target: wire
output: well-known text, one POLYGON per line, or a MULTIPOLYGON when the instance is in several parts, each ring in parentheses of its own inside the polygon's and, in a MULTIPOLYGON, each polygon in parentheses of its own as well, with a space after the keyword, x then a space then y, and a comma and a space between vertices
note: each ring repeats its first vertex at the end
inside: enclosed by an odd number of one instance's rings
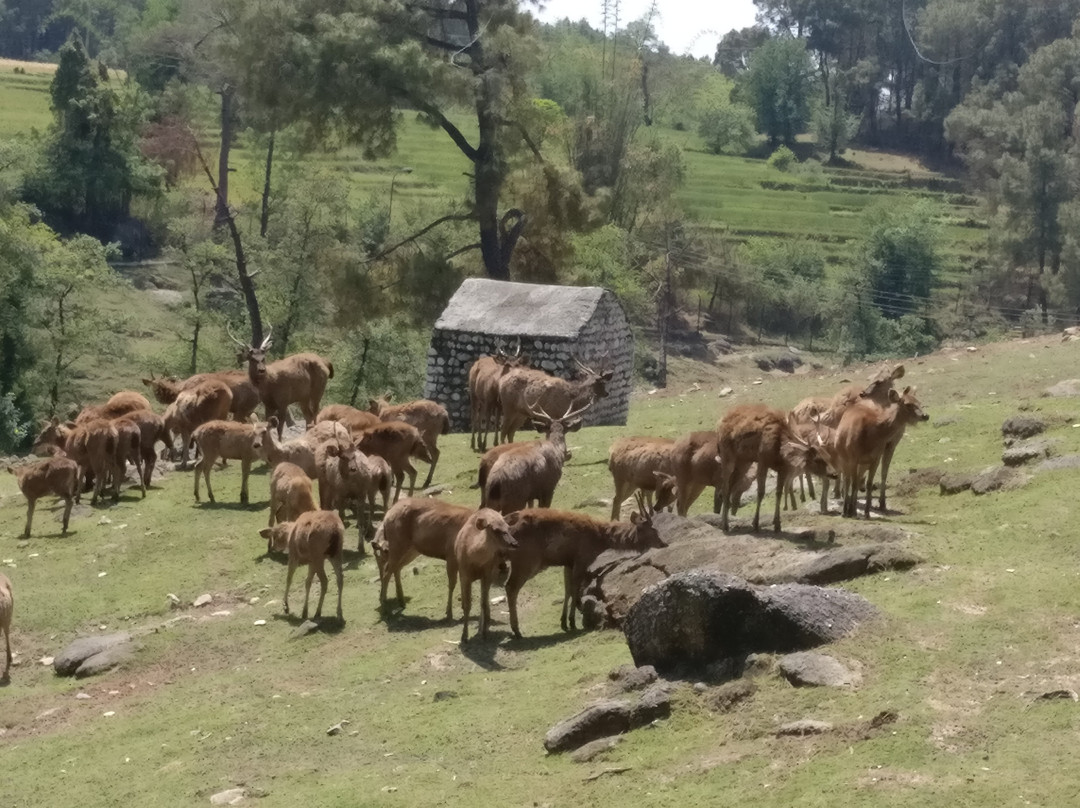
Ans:
POLYGON ((902 18, 905 32, 917 56, 924 62, 938 66, 945 66, 972 58, 978 51, 974 51, 966 56, 958 57, 943 61, 932 60, 922 54, 911 33, 906 13, 906 0, 902 0, 902 18))

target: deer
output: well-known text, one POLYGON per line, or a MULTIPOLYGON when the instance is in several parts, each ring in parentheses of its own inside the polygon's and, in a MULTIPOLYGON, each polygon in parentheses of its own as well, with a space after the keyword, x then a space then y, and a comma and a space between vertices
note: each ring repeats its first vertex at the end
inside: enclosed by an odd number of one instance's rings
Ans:
POLYGON ((28 503, 27 518, 22 538, 30 539, 32 520, 37 500, 50 494, 61 498, 65 504, 62 521, 62 536, 67 534, 72 506, 78 494, 80 473, 78 464, 70 458, 60 455, 23 466, 12 466, 7 470, 15 476, 18 486, 28 503))
POLYGON ((409 497, 414 493, 416 470, 409 460, 414 456, 430 462, 430 457, 419 432, 414 426, 401 422, 393 421, 381 423, 364 430, 355 436, 355 447, 367 455, 375 454, 383 458, 389 464, 395 479, 394 503, 399 498, 405 474, 409 474, 409 497))
POLYGON ((397 405, 391 405, 387 396, 370 399, 369 411, 383 422, 400 421, 416 427, 419 432, 430 459, 429 471, 422 488, 430 487, 440 454, 437 444, 438 435, 450 434, 450 421, 447 409, 437 402, 425 399, 416 400, 397 405))
POLYGON ((728 515, 736 501, 736 482, 743 477, 752 462, 757 464, 757 500, 752 530, 758 531, 761 505, 765 492, 766 477, 770 469, 777 473, 776 501, 773 525, 775 531, 781 531, 780 507, 787 480, 794 474, 807 469, 820 475, 828 474, 828 466, 820 446, 809 444, 797 433, 787 413, 761 404, 749 404, 733 407, 719 422, 717 428, 718 461, 721 469, 721 526, 724 531, 729 531, 728 515))
POLYGON ((309 567, 305 583, 305 598, 301 619, 306 620, 308 616, 308 603, 311 584, 317 574, 320 582, 320 593, 313 619, 319 620, 328 584, 324 566, 325 559, 329 559, 334 570, 338 596, 336 616, 339 621, 343 621, 342 603, 344 526, 338 514, 332 511, 316 510, 303 513, 293 522, 283 522, 260 530, 260 535, 268 540, 269 547, 278 552, 284 551, 288 552, 288 566, 283 607, 285 615, 291 614, 288 599, 292 579, 297 566, 304 564, 309 567))
POLYGON ((622 549, 638 552, 666 546, 646 512, 643 494, 637 493, 640 512, 632 512, 630 522, 601 521, 582 513, 544 508, 529 508, 509 514, 506 521, 517 544, 516 548, 508 551, 510 574, 506 584, 511 630, 515 637, 521 638, 517 609, 518 594, 523 585, 543 569, 553 566, 564 567, 564 592, 561 626, 564 631, 576 630, 575 611, 581 611, 580 594, 585 583, 588 568, 602 552, 608 549, 622 549))
POLYGON ((215 502, 210 482, 210 471, 214 462, 220 458, 241 460, 241 481, 240 504, 248 505, 248 480, 252 462, 262 457, 262 447, 268 428, 267 423, 239 423, 234 421, 214 420, 200 426, 193 432, 193 437, 199 448, 201 457, 194 469, 194 499, 200 502, 199 485, 200 475, 205 477, 208 498, 211 503, 215 502))
POLYGON ((5 636, 5 656, 6 660, 3 673, 0 677, 0 682, 8 681, 13 658, 10 641, 10 631, 13 612, 14 601, 11 582, 4 574, 0 573, 0 630, 5 636))
MULTIPOLYGON (((859 483, 863 469, 867 470, 865 518, 869 519, 872 496, 872 486, 878 465, 882 463, 885 453, 890 446, 895 449, 907 426, 929 420, 915 394, 915 388, 907 386, 901 394, 894 389, 889 392, 890 403, 885 409, 866 401, 855 404, 845 411, 836 430, 831 446, 826 448, 832 452, 834 465, 838 466, 843 474, 844 490, 843 516, 857 517, 859 483)), ((884 482, 881 501, 884 501, 884 482)))
POLYGON ((470 404, 470 423, 471 429, 470 448, 476 451, 487 451, 488 432, 494 432, 494 442, 498 444, 501 419, 501 403, 499 397, 499 382, 503 376, 516 369, 527 367, 529 359, 521 355, 521 342, 519 337, 514 354, 508 354, 500 348, 494 356, 481 356, 470 367, 468 377, 468 389, 470 404))
POLYGON ((171 377, 154 377, 152 372, 149 379, 143 378, 142 383, 148 387, 158 402, 167 406, 173 402, 181 392, 194 388, 203 382, 213 380, 220 381, 229 386, 232 398, 229 411, 234 421, 248 421, 260 402, 259 393, 248 377, 246 371, 234 370, 222 371, 196 374, 182 380, 171 377))
POLYGON ((463 620, 461 644, 468 642, 468 625, 471 609, 473 580, 480 580, 480 608, 479 633, 482 639, 487 639, 490 620, 490 586, 501 564, 505 562, 508 551, 516 549, 518 545, 503 517, 492 509, 480 509, 468 518, 453 540, 453 555, 460 580, 463 620))
POLYGON ((488 507, 506 514, 537 502, 540 507, 549 507, 562 473, 564 463, 568 455, 565 437, 566 433, 580 429, 582 422, 579 416, 593 404, 589 401, 575 409, 570 404, 562 416, 553 417, 537 404, 528 405, 529 416, 548 434, 545 439, 517 444, 510 444, 510 448, 496 447, 500 452, 490 467, 483 491, 483 507, 488 507))
POLYGON ((616 439, 609 449, 608 468, 612 475, 615 488, 612 504, 611 520, 616 521, 620 518, 622 502, 638 490, 642 491, 649 511, 653 509, 652 498, 657 487, 667 477, 673 477, 672 451, 676 442, 672 438, 627 436, 616 439))
POLYGON ((363 411, 351 406, 342 404, 333 404, 323 407, 316 416, 316 425, 329 421, 341 423, 351 433, 357 433, 380 423, 381 419, 371 412, 363 411))
POLYGON ((539 370, 527 369, 518 369, 504 375, 499 381, 498 388, 502 409, 502 441, 512 443, 515 433, 532 417, 529 402, 549 412, 563 411, 589 404, 607 396, 607 384, 613 379, 613 371, 598 372, 586 366, 575 358, 574 362, 584 377, 576 381, 567 381, 539 370))
POLYGON ((190 445, 194 431, 203 424, 224 419, 228 416, 232 400, 232 394, 228 385, 218 379, 210 379, 178 394, 176 400, 169 405, 164 414, 164 425, 170 436, 178 433, 182 441, 181 468, 187 468, 190 445))
POLYGON ((99 419, 110 420, 136 410, 152 410, 150 404, 146 397, 136 391, 120 391, 108 399, 104 405, 84 407, 76 416, 74 420, 76 425, 99 419))
POLYGON ((227 329, 229 335, 239 348, 237 357, 239 361, 247 360, 249 378, 258 391, 265 408, 267 417, 278 416, 277 437, 281 439, 288 406, 293 403, 299 404, 308 428, 314 425, 326 384, 334 375, 333 364, 314 353, 294 354, 267 364, 266 354, 272 346, 272 327, 258 348, 242 342, 227 329))

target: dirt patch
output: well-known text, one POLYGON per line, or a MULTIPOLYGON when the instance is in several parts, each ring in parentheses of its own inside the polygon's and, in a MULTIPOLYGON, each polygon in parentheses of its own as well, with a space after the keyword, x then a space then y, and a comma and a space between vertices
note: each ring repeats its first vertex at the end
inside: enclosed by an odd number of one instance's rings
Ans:
POLYGON ((898 480, 894 489, 895 494, 902 497, 909 497, 914 495, 923 488, 939 486, 942 479, 947 473, 944 468, 936 467, 917 469, 910 471, 898 480))

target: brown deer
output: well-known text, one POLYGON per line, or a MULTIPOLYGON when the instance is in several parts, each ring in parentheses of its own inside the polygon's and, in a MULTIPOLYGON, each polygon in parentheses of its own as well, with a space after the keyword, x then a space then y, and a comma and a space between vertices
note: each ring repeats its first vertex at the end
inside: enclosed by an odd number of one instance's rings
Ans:
POLYGON ((288 551, 288 566, 283 607, 285 615, 290 614, 288 598, 295 569, 302 564, 309 566, 305 583, 305 598, 301 619, 306 620, 308 616, 308 605, 311 583, 317 574, 320 582, 320 593, 313 619, 319 619, 328 584, 324 565, 325 559, 329 559, 334 570, 338 596, 336 616, 339 621, 343 620, 342 605, 344 526, 338 514, 332 511, 317 510, 303 513, 294 522, 285 522, 260 530, 260 535, 267 539, 270 547, 275 551, 288 551))
POLYGON ((370 400, 369 411, 383 422, 400 421, 416 427, 419 432, 430 459, 429 472, 422 487, 426 488, 431 485, 434 473, 440 454, 437 444, 438 436, 448 434, 450 430, 450 423, 448 411, 444 406, 434 401, 423 399, 416 400, 397 405, 390 405, 387 396, 370 400))
POLYGON ((62 534, 67 535, 70 515, 78 490, 80 476, 78 463, 65 456, 57 456, 28 465, 8 467, 9 472, 15 476, 18 486, 28 503, 27 517, 23 538, 30 539, 32 520, 37 500, 50 494, 61 498, 65 504, 62 522, 62 534))
POLYGON ((206 381, 214 380, 223 382, 229 386, 232 396, 230 412, 234 421, 249 421, 250 417, 260 403, 260 399, 258 391, 250 380, 246 371, 236 370, 222 371, 196 374, 180 381, 174 377, 154 377, 152 373, 150 379, 141 379, 142 383, 150 389, 157 401, 165 405, 171 404, 181 392, 191 389, 206 381))
POLYGON ((461 643, 468 642, 468 625, 471 609, 473 580, 480 580, 480 608, 479 633, 482 639, 487 639, 490 620, 490 586, 501 564, 505 563, 507 552, 518 546, 504 518, 492 509, 480 509, 468 518, 453 540, 453 555, 460 580, 463 617, 461 643))
POLYGON ((736 506, 736 484, 745 474, 751 464, 757 463, 757 500, 753 526, 754 531, 759 530, 760 507, 765 493, 765 483, 769 469, 777 473, 776 501, 773 526, 778 533, 781 529, 780 510, 782 497, 789 477, 806 469, 818 474, 827 474, 827 465, 819 447, 808 444, 793 428, 787 413, 759 404, 734 406, 719 422, 717 428, 718 459, 721 469, 721 528, 729 531, 728 513, 736 506))
MULTIPOLYGON (((858 509, 857 501, 862 471, 867 471, 865 517, 869 519, 872 496, 872 484, 879 464, 890 446, 894 449, 908 425, 927 421, 930 417, 923 411, 912 387, 908 387, 901 393, 891 390, 889 406, 882 408, 871 402, 860 402, 846 410, 837 428, 831 446, 824 449, 833 453, 833 464, 839 468, 843 476, 844 492, 843 516, 856 517, 858 509)), ((884 501, 884 482, 881 501, 884 501)))
POLYGON ((515 432, 532 418, 531 407, 539 407, 548 412, 559 412, 590 405, 597 400, 607 396, 607 384, 613 378, 613 371, 597 372, 575 359, 575 363, 583 377, 576 381, 567 381, 539 370, 519 369, 505 374, 499 381, 498 387, 502 410, 502 441, 513 442, 515 432))
MULTIPOLYGON (((521 637, 517 611, 518 594, 523 585, 543 569, 553 566, 564 567, 564 596, 561 623, 563 631, 576 630, 575 611, 580 609, 580 593, 585 583, 588 568, 603 551, 615 548, 639 552, 665 546, 648 516, 633 512, 629 523, 601 521, 582 513, 541 508, 530 508, 510 514, 505 518, 518 547, 508 552, 510 574, 506 584, 506 592, 510 615, 511 630, 516 637, 521 637)), ((638 498, 639 505, 644 512, 644 500, 639 491, 638 498)))
POLYGON ((648 508, 651 513, 654 490, 663 479, 656 474, 670 475, 672 468, 672 451, 676 441, 671 438, 626 436, 616 439, 609 449, 608 468, 612 475, 615 488, 612 504, 611 520, 617 521, 620 517, 622 503, 632 494, 641 490, 648 508))
POLYGON ((590 400, 576 409, 567 408, 562 416, 554 418, 538 406, 529 406, 530 416, 548 436, 543 440, 514 444, 510 444, 510 448, 496 447, 499 451, 497 459, 491 464, 483 490, 481 507, 488 507, 506 514, 536 503, 541 507, 549 507, 562 473, 564 463, 568 456, 565 434, 580 428, 582 422, 579 416, 593 404, 590 400))
POLYGON ((229 330, 229 335, 239 347, 238 359, 248 361, 248 373, 251 381, 255 386, 265 407, 267 418, 277 415, 279 421, 277 430, 280 441, 289 404, 296 403, 301 407, 308 428, 314 425, 327 382, 334 374, 333 364, 314 353, 294 354, 267 364, 266 353, 272 347, 271 328, 258 348, 236 339, 229 330))
POLYGON ((468 390, 470 402, 470 418, 471 430, 470 447, 475 451, 487 451, 488 432, 494 432, 494 442, 498 444, 501 419, 501 403, 499 397, 499 382, 503 376, 516 369, 527 367, 529 359, 521 355, 521 343, 519 337, 515 354, 508 354, 499 348, 494 356, 484 356, 477 359, 470 367, 468 378, 468 390))

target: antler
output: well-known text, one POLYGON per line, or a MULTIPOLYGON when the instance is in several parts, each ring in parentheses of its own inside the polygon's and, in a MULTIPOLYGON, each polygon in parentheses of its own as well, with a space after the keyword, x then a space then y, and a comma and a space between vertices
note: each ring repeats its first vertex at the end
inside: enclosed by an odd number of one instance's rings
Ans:
POLYGON ((565 422, 579 415, 589 409, 594 403, 594 399, 590 398, 585 404, 584 406, 572 411, 573 405, 572 401, 566 412, 558 420, 565 422))
POLYGON ((272 343, 271 337, 272 331, 272 324, 268 329, 267 333, 260 346, 260 350, 266 351, 271 347, 272 343))
POLYGON ((226 329, 227 333, 232 340, 239 346, 245 350, 250 348, 250 345, 241 341, 234 336, 227 321, 226 324, 226 329))
POLYGON ((542 407, 539 407, 539 399, 531 404, 526 401, 526 407, 529 414, 534 420, 542 421, 546 423, 550 423, 557 419, 551 417, 542 407))
POLYGON ((599 375, 591 368, 587 366, 578 359, 575 355, 571 355, 571 358, 577 367, 587 375, 595 376, 599 375))

